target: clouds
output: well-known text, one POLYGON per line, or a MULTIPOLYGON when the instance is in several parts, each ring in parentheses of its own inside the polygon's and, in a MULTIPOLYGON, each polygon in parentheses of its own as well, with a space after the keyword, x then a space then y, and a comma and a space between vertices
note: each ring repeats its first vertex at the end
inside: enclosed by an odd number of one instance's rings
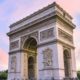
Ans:
POLYGON ((7 64, 8 66, 8 54, 6 54, 6 52, 2 49, 0 47, 0 70, 7 69, 8 68, 7 64))
POLYGON ((7 35, 5 34, 7 33, 0 33, 0 48, 1 48, 7 52, 8 52, 9 48, 9 39, 7 35))
POLYGON ((6 34, 0 33, 0 41, 2 41, 7 45, 9 45, 9 39, 6 34))
POLYGON ((60 5, 67 11, 72 15, 74 15, 72 16, 76 15, 76 13, 80 12, 80 4, 79 6, 80 0, 34 0, 36 1, 32 0, 16 0, 18 1, 14 0, 5 0, 1 6, 0 7, 0 13, 1 11, 0 15, 1 13, 8 17, 7 19, 11 20, 8 22, 12 23, 15 22, 20 19, 38 10, 44 7, 45 6, 46 6, 55 1, 59 3, 59 5, 60 5))
MULTIPOLYGON (((54 1, 55 0, 34 0, 36 1, 32 0, 28 1, 29 0, 19 0, 16 2, 16 0, 14 0, 13 5, 14 4, 16 8, 14 12, 11 14, 10 19, 11 23, 15 22, 27 16, 40 9, 54 1), (16 3, 14 3, 15 1, 16 3)), ((12 0, 12 1, 13 1, 13 0, 12 0)))
POLYGON ((80 69, 80 28, 76 28, 74 31, 74 36, 75 48, 76 61, 77 66, 77 70, 80 69))
POLYGON ((75 14, 80 12, 80 0, 56 0, 56 2, 57 2, 66 10, 72 15, 77 15, 75 14))
POLYGON ((80 28, 76 28, 74 31, 74 40, 76 48, 78 46, 79 46, 78 49, 80 46, 80 37, 79 39, 80 35, 80 28))

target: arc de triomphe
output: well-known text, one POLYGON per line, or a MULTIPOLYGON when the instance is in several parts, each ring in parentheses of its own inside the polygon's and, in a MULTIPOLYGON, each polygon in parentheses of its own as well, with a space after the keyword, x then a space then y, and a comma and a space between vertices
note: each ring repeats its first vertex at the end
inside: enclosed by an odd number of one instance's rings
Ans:
POLYGON ((39 79, 43 80, 47 79, 48 80, 54 79, 55 80, 61 80, 65 79, 68 80, 72 78, 76 78, 77 77, 76 72, 75 55, 74 49, 75 49, 73 41, 73 30, 75 27, 75 26, 72 22, 72 17, 64 10, 57 4, 55 2, 34 13, 11 25, 10 26, 10 31, 8 34, 10 42, 9 60, 9 67, 8 76, 8 80, 28 80, 26 79, 35 80, 39 80, 39 79))

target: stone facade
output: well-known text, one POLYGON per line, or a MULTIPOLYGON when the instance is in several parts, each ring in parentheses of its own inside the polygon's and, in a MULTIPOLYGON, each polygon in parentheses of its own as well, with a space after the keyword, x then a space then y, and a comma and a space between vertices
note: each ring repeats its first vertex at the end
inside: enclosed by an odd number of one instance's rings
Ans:
POLYGON ((75 57, 75 53, 74 49, 75 49, 73 41, 73 30, 75 27, 75 26, 72 22, 72 17, 64 10, 57 4, 55 2, 50 5, 42 9, 27 17, 15 23, 10 26, 10 31, 8 34, 8 35, 10 39, 10 43, 9 60, 9 65, 8 80, 25 80, 29 79, 31 80, 35 79, 39 80, 46 80, 44 79, 51 80, 51 79, 58 80, 62 80, 67 79, 67 80, 72 78, 76 79, 77 75, 76 74, 75 57), (70 54, 68 56, 70 55, 70 59, 69 57, 65 57, 66 54, 70 54), (66 66, 67 65, 69 66, 66 66))

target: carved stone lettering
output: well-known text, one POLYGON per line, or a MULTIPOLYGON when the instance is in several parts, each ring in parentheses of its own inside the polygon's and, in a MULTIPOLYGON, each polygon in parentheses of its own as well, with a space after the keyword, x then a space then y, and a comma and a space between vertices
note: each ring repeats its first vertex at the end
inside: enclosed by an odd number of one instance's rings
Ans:
POLYGON ((40 32, 40 39, 41 41, 47 39, 54 37, 54 32, 53 34, 54 30, 53 32, 54 28, 51 28, 40 32))

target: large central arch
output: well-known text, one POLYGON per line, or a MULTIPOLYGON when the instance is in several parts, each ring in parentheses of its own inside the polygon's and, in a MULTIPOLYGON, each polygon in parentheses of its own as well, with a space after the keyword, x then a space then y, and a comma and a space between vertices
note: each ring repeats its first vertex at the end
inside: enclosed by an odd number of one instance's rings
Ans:
POLYGON ((38 77, 36 75, 36 70, 37 62, 36 64, 37 60, 37 43, 36 39, 35 39, 31 37, 27 39, 24 44, 23 48, 27 51, 27 56, 28 54, 27 58, 28 56, 28 62, 27 60, 28 64, 28 79, 30 80, 32 80, 38 77))

